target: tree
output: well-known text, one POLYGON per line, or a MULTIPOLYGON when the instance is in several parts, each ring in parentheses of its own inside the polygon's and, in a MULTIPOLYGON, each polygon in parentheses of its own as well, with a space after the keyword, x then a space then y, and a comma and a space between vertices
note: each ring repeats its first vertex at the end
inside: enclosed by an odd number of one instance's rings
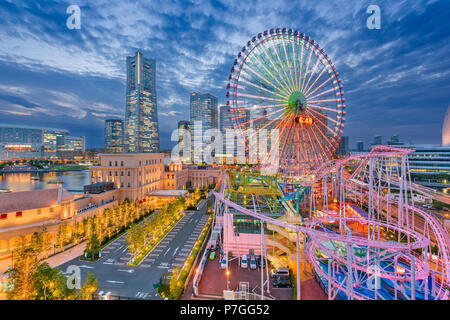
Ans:
POLYGON ((34 299, 37 293, 34 276, 33 276, 39 266, 38 253, 32 247, 28 247, 21 245, 14 253, 15 260, 14 261, 14 266, 10 273, 12 280, 14 284, 14 288, 8 296, 8 299, 17 300, 25 300, 34 299))
POLYGON ((207 208, 207 212, 211 212, 212 204, 212 200, 209 198, 207 198, 206 203, 207 208))
POLYGON ((133 257, 137 257, 135 256, 143 249, 145 232, 144 233, 145 228, 142 224, 137 224, 130 228, 130 229, 125 237, 125 239, 127 243, 128 248, 133 257))
POLYGON ((89 239, 86 245, 86 251, 89 257, 90 256, 92 261, 93 260, 94 260, 96 256, 100 255, 99 254, 100 248, 100 242, 97 237, 97 235, 94 231, 89 239))
POLYGON ((98 290, 98 281, 96 277, 96 276, 89 272, 88 273, 85 281, 78 292, 77 297, 76 295, 77 300, 93 300, 95 292, 98 290))
POLYGON ((183 290, 183 285, 181 281, 179 279, 181 272, 181 270, 180 265, 172 270, 172 274, 171 274, 169 283, 170 297, 171 300, 177 300, 180 296, 183 290))
MULTIPOLYGON (((61 276, 65 279, 58 268, 51 268, 48 263, 44 262, 38 266, 36 271, 33 275, 35 281, 35 285, 37 290, 37 299, 42 299, 46 300, 51 299, 55 296, 61 298, 62 294, 61 295, 60 280, 61 276), (54 295, 55 290, 57 294, 54 295)), ((63 281, 63 287, 65 287, 65 281, 63 281)))

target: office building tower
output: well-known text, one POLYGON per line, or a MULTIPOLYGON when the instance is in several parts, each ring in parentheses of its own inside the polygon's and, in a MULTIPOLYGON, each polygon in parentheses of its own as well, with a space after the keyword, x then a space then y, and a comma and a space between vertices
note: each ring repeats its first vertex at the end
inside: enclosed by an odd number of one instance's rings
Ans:
POLYGON ((49 157, 56 156, 59 148, 63 143, 62 141, 63 137, 71 135, 70 134, 67 130, 59 129, 50 129, 44 128, 43 131, 44 149, 44 153, 45 157, 49 157))
POLYGON ((400 142, 399 136, 398 134, 394 134, 391 136, 391 140, 388 143, 388 145, 401 145, 404 144, 400 142))
POLYGON ((375 135, 374 138, 374 142, 372 144, 373 146, 378 145, 382 145, 382 139, 381 135, 375 135))
POLYGON ((359 152, 363 152, 364 150, 364 142, 360 140, 358 141, 357 142, 357 146, 356 150, 359 152))
POLYGON ((135 56, 131 56, 127 57, 127 73, 126 102, 124 144, 124 151, 130 153, 135 153, 158 152, 160 146, 157 111, 156 80, 156 62, 152 59, 145 59, 141 52, 137 51, 135 56))
POLYGON ((211 140, 203 138, 206 132, 211 129, 218 129, 218 101, 216 97, 208 93, 204 94, 193 92, 190 96, 190 117, 191 129, 193 133, 191 136, 192 140, 191 145, 192 152, 191 155, 193 163, 199 163, 203 162, 203 153, 205 145, 210 144, 211 140))
POLYGON ((229 106, 221 105, 219 108, 219 128, 222 135, 223 146, 221 155, 224 162, 233 162, 234 157, 236 156, 235 147, 235 140, 233 136, 229 135, 227 137, 227 130, 229 131, 233 129, 234 125, 233 114, 230 110, 229 106))
POLYGON ((336 152, 336 155, 344 156, 349 154, 349 137, 347 136, 342 136, 340 140, 338 148, 336 152))
POLYGON ((105 120, 104 143, 105 153, 123 153, 123 136, 124 130, 123 121, 120 119, 109 119, 105 120))

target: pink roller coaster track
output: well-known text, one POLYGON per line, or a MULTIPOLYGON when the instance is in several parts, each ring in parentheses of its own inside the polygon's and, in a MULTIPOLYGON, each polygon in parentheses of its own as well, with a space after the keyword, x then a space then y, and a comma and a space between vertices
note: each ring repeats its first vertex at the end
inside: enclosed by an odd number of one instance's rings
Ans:
MULTIPOLYGON (((336 261, 346 265, 350 264, 352 268, 371 274, 373 273, 368 264, 355 261, 349 261, 346 255, 341 255, 335 250, 331 250, 323 245, 324 241, 340 242, 348 246, 357 246, 369 248, 377 248, 391 254, 398 254, 407 259, 413 254, 413 249, 421 249, 427 251, 430 245, 430 241, 425 232, 414 227, 407 227, 394 221, 382 221, 373 217, 366 219, 357 219, 344 216, 338 217, 332 217, 334 221, 351 222, 357 221, 366 223, 375 230, 385 227, 400 233, 408 238, 408 242, 385 241, 368 237, 351 234, 351 231, 344 234, 316 230, 316 226, 328 219, 313 219, 302 225, 297 225, 278 220, 252 210, 247 209, 232 201, 226 197, 227 175, 223 174, 220 192, 214 192, 217 201, 221 202, 227 207, 269 223, 308 235, 310 240, 306 248, 309 259, 323 277, 330 277, 318 267, 314 254, 315 249, 319 248, 336 261)), ((402 203, 390 198, 390 203, 409 210, 412 215, 416 215, 422 218, 435 236, 435 240, 442 258, 440 262, 441 274, 441 287, 432 295, 437 299, 448 299, 448 290, 444 286, 450 287, 450 253, 449 249, 450 245, 449 235, 438 220, 425 211, 407 203, 402 203)), ((384 157, 403 157, 413 151, 412 149, 395 148, 384 146, 377 146, 368 154, 351 156, 344 159, 327 161, 314 172, 315 179, 302 185, 307 186, 312 186, 328 175, 340 169, 347 163, 353 160, 363 160, 351 176, 352 179, 361 172, 371 158, 384 157)), ((412 280, 427 279, 429 274, 428 260, 424 261, 418 259, 409 275, 404 275, 403 280, 411 281, 412 280)), ((366 299, 362 295, 352 292, 335 279, 331 279, 335 285, 355 299, 366 299)), ((394 272, 381 271, 380 276, 387 279, 400 280, 400 276, 394 272)), ((371 195, 378 200, 384 195, 371 195)), ((363 196, 367 199, 369 191, 363 192, 363 196)), ((349 179, 342 183, 350 183, 349 179)))

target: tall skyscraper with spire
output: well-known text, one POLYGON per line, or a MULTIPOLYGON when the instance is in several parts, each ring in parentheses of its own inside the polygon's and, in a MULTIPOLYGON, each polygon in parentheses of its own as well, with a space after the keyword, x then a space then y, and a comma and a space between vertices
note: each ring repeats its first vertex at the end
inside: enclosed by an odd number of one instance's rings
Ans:
POLYGON ((158 152, 160 147, 159 131, 158 124, 156 86, 156 62, 152 59, 145 59, 141 52, 137 51, 135 56, 127 56, 127 76, 126 101, 124 143, 124 152, 133 153, 158 152))

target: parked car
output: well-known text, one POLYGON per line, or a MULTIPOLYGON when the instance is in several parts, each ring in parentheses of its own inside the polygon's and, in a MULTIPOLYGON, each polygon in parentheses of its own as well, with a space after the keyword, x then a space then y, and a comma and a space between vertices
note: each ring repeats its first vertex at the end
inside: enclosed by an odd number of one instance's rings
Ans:
POLYGON ((276 276, 272 281, 273 286, 279 288, 279 287, 288 288, 293 287, 292 282, 289 276, 283 275, 281 276, 276 276))
POLYGON ((243 254, 245 255, 242 255, 241 262, 241 268, 248 268, 248 264, 247 255, 243 254))
POLYGON ((287 268, 280 268, 278 269, 274 272, 272 274, 272 278, 274 278, 282 276, 288 276, 289 278, 290 274, 289 269, 287 268))
POLYGON ((256 258, 253 256, 251 256, 250 259, 250 269, 255 269, 257 268, 256 263, 256 258))
POLYGON ((221 267, 222 269, 226 269, 227 265, 226 257, 224 257, 226 256, 222 257, 221 263, 221 267))

